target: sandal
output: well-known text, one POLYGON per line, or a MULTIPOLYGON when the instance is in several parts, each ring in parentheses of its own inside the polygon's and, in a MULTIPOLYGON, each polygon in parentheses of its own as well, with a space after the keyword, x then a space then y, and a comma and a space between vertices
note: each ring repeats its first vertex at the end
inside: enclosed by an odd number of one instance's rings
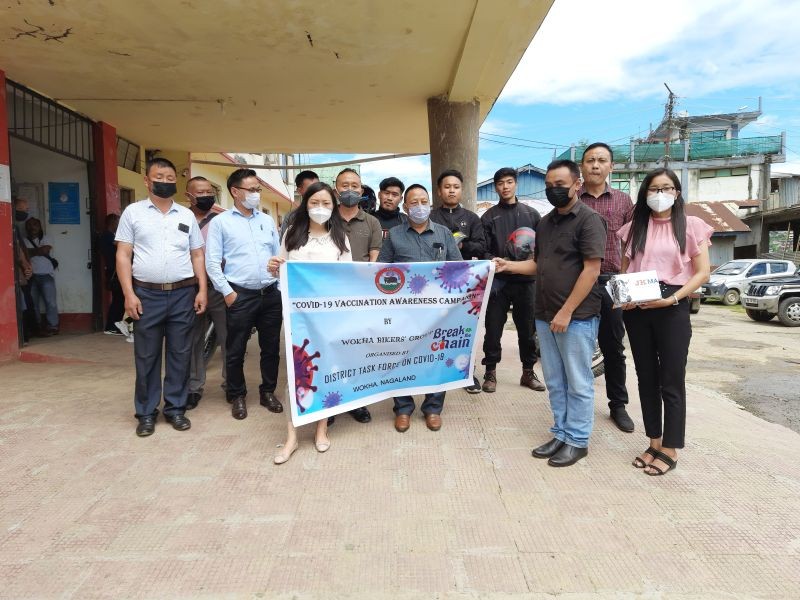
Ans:
POLYGON ((644 471, 649 476, 661 476, 677 468, 677 460, 670 457, 664 453, 657 451, 654 461, 659 460, 667 465, 667 469, 663 469, 651 463, 651 464, 647 466, 654 470, 655 472, 644 471))
MULTIPOLYGON (((642 469, 646 468, 650 463, 646 463, 641 457, 637 456, 632 463, 635 468, 642 469)), ((660 452, 651 446, 649 446, 643 453, 651 456, 655 459, 660 452)))

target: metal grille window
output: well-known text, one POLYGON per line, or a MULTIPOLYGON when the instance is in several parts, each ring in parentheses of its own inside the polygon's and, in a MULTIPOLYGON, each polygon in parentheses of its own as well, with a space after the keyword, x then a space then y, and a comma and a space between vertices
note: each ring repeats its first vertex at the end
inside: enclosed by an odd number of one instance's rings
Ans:
POLYGON ((93 161, 93 152, 92 121, 85 117, 60 105, 56 102, 10 80, 6 80, 7 107, 9 126, 9 134, 34 144, 79 160, 93 161))
POLYGON ((117 136, 117 165, 125 169, 136 172, 141 172, 140 152, 140 147, 136 144, 124 138, 117 136))

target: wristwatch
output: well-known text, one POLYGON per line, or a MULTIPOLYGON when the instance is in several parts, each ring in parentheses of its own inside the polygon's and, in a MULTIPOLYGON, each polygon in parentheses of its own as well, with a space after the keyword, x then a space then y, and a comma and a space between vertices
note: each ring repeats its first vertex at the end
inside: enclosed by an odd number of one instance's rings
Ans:
POLYGON ((673 305, 678 305, 679 303, 679 301, 676 294, 673 294, 674 301, 673 305))

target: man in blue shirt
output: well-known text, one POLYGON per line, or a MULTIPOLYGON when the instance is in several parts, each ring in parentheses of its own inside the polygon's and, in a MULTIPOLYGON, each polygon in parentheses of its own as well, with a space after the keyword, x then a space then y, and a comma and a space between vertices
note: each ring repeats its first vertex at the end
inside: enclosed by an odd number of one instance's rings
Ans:
POLYGON ((248 169, 237 169, 228 178, 227 187, 234 200, 234 207, 214 219, 209 226, 207 245, 207 270, 215 289, 223 295, 227 308, 226 371, 226 393, 228 402, 232 404, 232 417, 240 420, 247 417, 246 400, 247 392, 243 369, 245 352, 252 328, 256 326, 260 351, 261 384, 259 388, 261 405, 275 413, 283 412, 282 404, 274 393, 277 383, 279 360, 280 332, 282 320, 282 305, 277 279, 267 271, 268 259, 279 254, 280 242, 273 218, 259 210, 261 187, 255 171, 248 169))
MULTIPOLYGON (((404 209, 408 216, 408 223, 393 227, 383 242, 378 258, 378 262, 387 263, 402 263, 436 261, 460 261, 462 257, 451 232, 445 227, 430 220, 431 206, 427 190, 421 184, 413 184, 406 189, 404 199, 404 209)), ((427 427, 433 431, 438 431, 442 424, 441 415, 445 392, 426 393, 421 409, 425 417, 427 427)), ((412 396, 408 396, 394 397, 395 429, 402 434, 410 428, 410 417, 416 407, 412 396)))

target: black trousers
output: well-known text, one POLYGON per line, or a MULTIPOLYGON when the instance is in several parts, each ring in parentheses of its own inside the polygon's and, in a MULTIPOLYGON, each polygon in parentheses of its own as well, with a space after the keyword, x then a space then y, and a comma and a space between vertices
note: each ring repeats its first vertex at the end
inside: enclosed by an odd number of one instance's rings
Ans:
POLYGON ((606 391, 609 408, 624 407, 629 402, 626 386, 626 361, 623 340, 625 333, 625 328, 623 320, 623 310, 619 308, 613 308, 613 301, 604 288, 609 276, 601 275, 599 279, 602 300, 598 338, 598 342, 604 358, 606 391))
POLYGON ((257 328, 260 351, 260 368, 262 381, 258 391, 272 393, 276 390, 279 364, 280 335, 282 320, 282 307, 281 296, 276 284, 262 290, 249 290, 236 286, 232 286, 238 295, 234 303, 227 308, 226 367, 226 389, 227 399, 231 400, 248 394, 244 376, 244 358, 248 341, 253 327, 257 328))
POLYGON ((151 290, 134 285, 134 291, 142 303, 142 315, 134 326, 134 349, 136 373, 135 396, 134 400, 136 417, 157 415, 162 393, 162 345, 166 361, 163 383, 164 415, 171 416, 185 413, 190 362, 191 334, 195 319, 194 300, 197 293, 197 286, 190 286, 171 291, 151 290))
MULTIPOLYGON (((691 327, 688 299, 682 299, 677 306, 645 310, 637 308, 625 311, 623 316, 637 373, 639 393, 646 435, 650 438, 662 438, 662 446, 669 448, 683 448, 685 435, 686 399, 685 376, 688 352, 691 336, 691 327), (662 403, 663 407, 663 428, 662 423, 662 403)), ((680 288, 671 285, 673 291, 680 288)))
POLYGON ((111 301, 108 308, 105 326, 105 331, 117 331, 115 323, 123 319, 124 315, 124 295, 119 282, 115 275, 109 282, 109 288, 111 295, 111 301))
POLYGON ((496 289, 491 290, 486 311, 485 335, 483 347, 484 355, 482 363, 489 370, 494 370, 502 358, 501 338, 510 307, 512 311, 512 318, 517 331, 520 360, 524 369, 532 369, 537 360, 534 321, 535 282, 500 281, 495 283, 496 289))

